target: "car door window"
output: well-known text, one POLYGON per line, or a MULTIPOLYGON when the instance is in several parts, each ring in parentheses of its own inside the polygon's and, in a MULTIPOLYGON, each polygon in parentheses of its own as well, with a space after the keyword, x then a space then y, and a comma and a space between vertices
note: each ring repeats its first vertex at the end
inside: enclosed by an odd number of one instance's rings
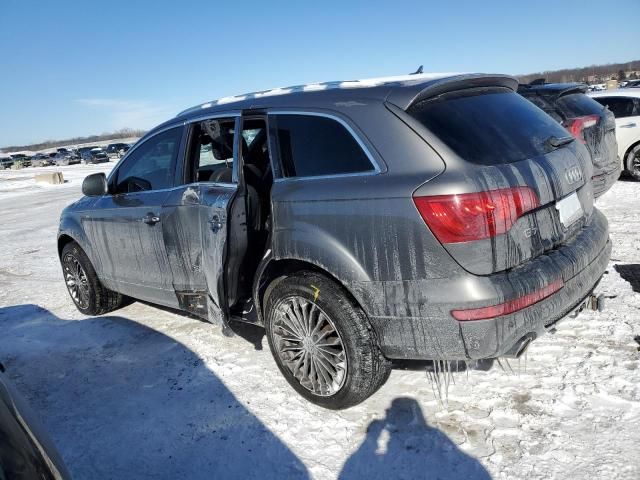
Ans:
POLYGON ((173 186, 174 169, 182 135, 183 127, 177 127, 165 131, 150 138, 143 143, 130 154, 116 172, 114 193, 117 194, 166 189, 173 186))
POLYGON ((189 158, 189 167, 186 183, 201 182, 233 183, 233 175, 235 124, 235 118, 223 118, 221 119, 211 119, 196 123, 192 126, 191 143, 189 158))
POLYGON ((623 118, 635 115, 634 110, 634 104, 633 99, 629 98, 619 97, 599 97, 594 99, 603 105, 608 107, 611 112, 613 113, 616 118, 623 118))

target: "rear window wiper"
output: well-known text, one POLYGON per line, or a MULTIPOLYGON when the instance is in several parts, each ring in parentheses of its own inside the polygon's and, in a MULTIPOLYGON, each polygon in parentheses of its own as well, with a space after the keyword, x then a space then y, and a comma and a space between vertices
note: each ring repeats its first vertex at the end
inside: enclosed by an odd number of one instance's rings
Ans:
POLYGON ((557 138, 559 137, 551 136, 545 142, 545 143, 554 148, 559 148, 572 142, 572 141, 576 139, 572 136, 568 136, 557 138))

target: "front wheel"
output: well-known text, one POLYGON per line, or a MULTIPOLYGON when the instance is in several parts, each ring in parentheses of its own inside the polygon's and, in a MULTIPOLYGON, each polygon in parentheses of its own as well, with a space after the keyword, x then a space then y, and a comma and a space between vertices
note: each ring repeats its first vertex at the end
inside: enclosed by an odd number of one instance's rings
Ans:
POLYGON ((380 352, 375 335, 362 309, 353 302, 342 288, 329 278, 313 272, 302 272, 278 281, 265 300, 265 325, 270 348, 280 370, 291 386, 306 399, 320 406, 331 409, 342 409, 358 404, 370 396, 383 385, 390 373, 390 365, 380 352))
POLYGON ((76 242, 71 242, 64 246, 61 256, 61 263, 65 282, 69 293, 74 303, 80 312, 86 315, 99 315, 110 312, 123 304, 123 295, 106 288, 100 281, 87 255, 76 242))

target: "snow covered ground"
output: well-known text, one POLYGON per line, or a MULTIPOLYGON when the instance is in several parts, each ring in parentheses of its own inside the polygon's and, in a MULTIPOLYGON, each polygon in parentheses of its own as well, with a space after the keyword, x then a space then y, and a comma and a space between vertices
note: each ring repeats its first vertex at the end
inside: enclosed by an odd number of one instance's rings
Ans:
POLYGON ((608 215, 614 246, 612 260, 597 292, 608 296, 605 312, 586 312, 562 322, 555 333, 539 339, 529 348, 526 364, 512 361, 513 374, 499 368, 455 374, 455 384, 450 386, 448 409, 440 407, 424 372, 394 371, 388 383, 368 401, 347 411, 333 412, 313 406, 294 393, 278 372, 261 331, 247 326, 236 337, 225 338, 215 326, 166 310, 137 302, 104 317, 87 318, 77 312, 67 294, 56 257, 55 234, 61 209, 80 195, 80 182, 86 174, 110 169, 114 165, 76 166, 0 172, 0 241, 4 249, 0 261, 0 357, 10 377, 41 416, 75 479, 208 478, 410 478, 583 479, 640 478, 640 356, 634 337, 640 333, 640 184, 621 180, 597 204, 608 215), (68 183, 57 186, 37 185, 31 177, 37 170, 62 170, 68 183))

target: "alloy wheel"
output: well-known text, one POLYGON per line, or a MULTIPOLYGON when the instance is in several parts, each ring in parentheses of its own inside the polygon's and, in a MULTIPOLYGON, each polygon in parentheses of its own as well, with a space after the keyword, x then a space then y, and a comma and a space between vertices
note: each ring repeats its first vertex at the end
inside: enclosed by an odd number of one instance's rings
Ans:
POLYGON ((85 271, 76 257, 71 254, 66 254, 63 260, 63 265, 65 281, 70 294, 75 303, 82 309, 89 308, 90 288, 87 276, 85 271))
POLYGON ((327 314, 313 302, 300 296, 292 296, 283 300, 276 309, 273 322, 273 332, 275 349, 280 360, 303 387, 318 396, 330 396, 338 392, 345 382, 348 367, 344 344, 333 322, 327 314))

